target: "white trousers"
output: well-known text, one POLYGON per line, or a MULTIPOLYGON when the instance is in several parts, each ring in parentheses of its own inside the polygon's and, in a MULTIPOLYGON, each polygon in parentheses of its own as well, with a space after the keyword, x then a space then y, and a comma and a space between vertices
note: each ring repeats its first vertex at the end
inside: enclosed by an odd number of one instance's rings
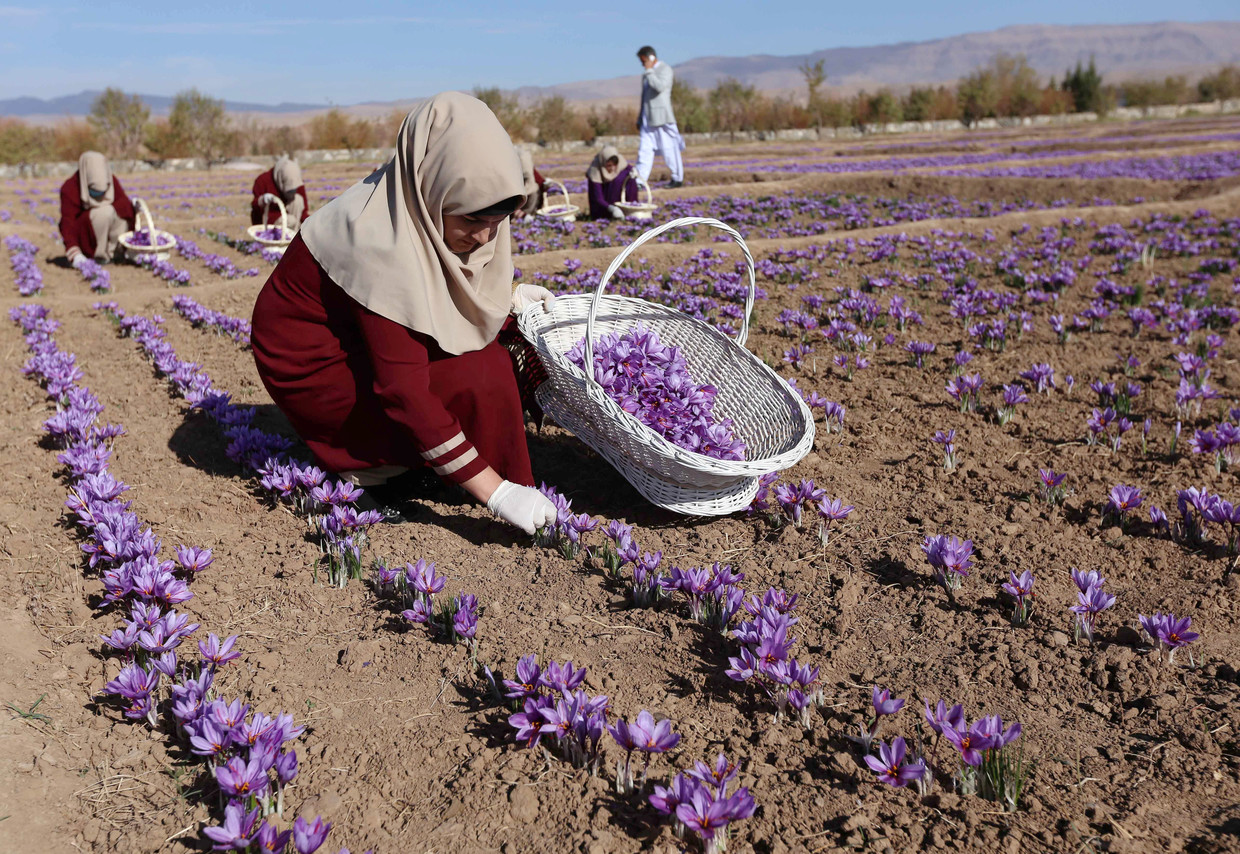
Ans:
POLYGON ((651 128, 643 125, 640 131, 639 146, 636 167, 638 174, 643 182, 647 182, 654 164, 654 158, 657 153, 662 157, 670 172, 673 181, 683 181, 683 162, 681 154, 685 147, 685 143, 679 133, 677 125, 673 122, 651 128))

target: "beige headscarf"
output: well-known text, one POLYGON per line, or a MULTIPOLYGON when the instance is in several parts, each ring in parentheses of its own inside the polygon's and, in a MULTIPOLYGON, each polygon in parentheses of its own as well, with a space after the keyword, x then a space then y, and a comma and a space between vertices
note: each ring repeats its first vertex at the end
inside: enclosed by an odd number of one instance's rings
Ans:
POLYGON ((94 151, 86 151, 79 156, 79 171, 80 195, 84 208, 91 209, 113 204, 115 195, 111 171, 106 157, 102 153, 94 151), (103 197, 97 200, 90 196, 89 189, 93 188, 97 190, 107 187, 103 197))
POLYGON ((607 145, 596 155, 587 170, 586 175, 588 180, 598 183, 606 183, 615 179, 628 165, 627 161, 619 152, 615 146, 607 145), (609 168, 607 164, 611 158, 616 158, 618 162, 614 169, 609 168))
POLYGON ((503 127, 484 103, 463 93, 447 91, 422 102, 405 118, 398 135, 395 156, 385 165, 329 203, 305 222, 301 234, 311 253, 335 283, 366 308, 401 325, 433 337, 446 352, 457 354, 482 349, 494 340, 510 310, 513 270, 508 220, 502 221, 495 240, 463 255, 452 252, 442 238, 443 216, 471 214, 512 197, 524 197, 519 157, 503 127))
POLYGON ((286 156, 281 156, 273 166, 273 176, 275 184, 283 195, 296 190, 304 184, 300 167, 297 162, 286 156))

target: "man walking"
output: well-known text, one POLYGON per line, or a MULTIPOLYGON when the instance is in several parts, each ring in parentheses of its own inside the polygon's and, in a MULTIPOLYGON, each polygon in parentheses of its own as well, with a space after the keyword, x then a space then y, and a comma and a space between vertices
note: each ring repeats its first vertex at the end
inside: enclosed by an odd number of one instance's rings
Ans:
POLYGON ((670 188, 683 187, 683 164, 681 154, 685 146, 677 127, 672 107, 673 69, 659 60, 653 48, 647 45, 640 48, 637 55, 644 69, 642 85, 641 107, 637 124, 640 139, 636 167, 642 181, 647 182, 653 166, 655 153, 662 157, 671 174, 670 188))

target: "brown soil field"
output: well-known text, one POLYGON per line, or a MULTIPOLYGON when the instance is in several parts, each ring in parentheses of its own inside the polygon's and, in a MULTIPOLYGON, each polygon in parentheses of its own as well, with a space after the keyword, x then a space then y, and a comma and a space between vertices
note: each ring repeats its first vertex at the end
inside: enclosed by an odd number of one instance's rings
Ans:
MULTIPOLYGON (((1235 472, 1187 449, 1194 430, 1212 427, 1240 397, 1236 330, 1200 330, 1180 344, 1162 327, 1133 336, 1125 306, 1061 344, 1047 318, 1084 313, 1100 279, 1137 290, 1143 305, 1172 298, 1175 283, 1198 282, 1209 305, 1239 307, 1240 179, 1194 182, 989 179, 907 174, 797 175, 695 168, 708 162, 770 156, 800 160, 982 150, 996 142, 1063 140, 1064 128, 908 140, 690 148, 688 186, 657 198, 824 193, 906 199, 1074 201, 1073 206, 749 241, 754 257, 797 265, 801 278, 791 284, 762 276, 748 346, 786 378, 848 408, 842 432, 828 432, 820 417, 813 451, 780 480, 810 479, 855 509, 822 546, 812 526, 775 528, 760 516, 682 517, 651 506, 604 460, 554 423, 527 431, 535 475, 571 498, 575 512, 632 523, 637 543, 679 567, 731 564, 758 595, 773 586, 799 595, 796 655, 819 669, 824 699, 807 728, 781 718, 756 690, 723 675, 739 643, 692 620, 677 599, 640 609, 594 566, 516 536, 463 494, 446 487, 409 496, 406 524, 375 526, 364 557, 433 562, 449 578, 445 594, 474 593, 482 604, 476 661, 508 677, 525 654, 587 667, 586 689, 609 696, 611 715, 632 720, 643 708, 671 721, 682 742, 651 765, 655 783, 725 751, 758 805, 753 817, 733 825, 728 851, 1240 852, 1240 574, 1219 541, 1190 549, 1145 522, 1150 503, 1174 514, 1177 491, 1195 486, 1240 502, 1235 472), (921 708, 940 699, 1023 724, 1022 752, 1032 769, 1016 811, 955 789, 956 752, 926 728, 921 708), (820 296, 819 319, 852 288, 886 306, 897 295, 923 318, 919 326, 870 326, 869 366, 849 378, 830 362, 839 350, 815 330, 800 368, 781 358, 799 340, 776 318, 820 296), (1029 314, 1030 328, 998 349, 978 347, 943 298, 932 253, 976 254, 961 274, 1029 314), (850 737, 867 717, 874 684, 908 702, 879 732, 922 744, 935 773, 930 793, 881 785, 850 737), (1157 251, 1143 265, 1090 246, 1109 225, 1148 235, 1151 221, 1191 229, 1202 210, 1215 230, 1198 255, 1157 251), (1046 249, 1079 273, 1054 302, 1037 302, 995 267, 1005 252, 1046 249), (1119 451, 1085 443, 1095 379, 1141 384, 1119 451), (1196 413, 1176 415, 1177 353, 1205 346, 1207 331, 1221 336, 1208 381, 1221 394, 1196 413), (934 582, 920 544, 933 533, 972 539, 976 564, 952 600, 934 582), (1074 568, 1101 571, 1117 603, 1101 617, 1096 643, 1073 640, 1074 568), (1201 638, 1169 664, 1140 636, 1137 614, 1187 614, 1201 638), (1000 390, 1036 362, 1054 366, 1059 387, 1049 395, 1032 393, 1006 426, 992 418, 1000 390), (958 349, 987 381, 980 412, 962 413, 945 391, 958 349), (1038 578, 1031 622, 1016 628, 1001 584, 1026 569, 1038 578), (1101 512, 1114 484, 1140 486, 1146 503, 1125 529, 1101 512), (1054 507, 1039 498, 1039 467, 1067 473, 1068 498, 1054 507), (958 464, 948 472, 932 435, 955 429, 958 464), (902 347, 910 339, 938 344, 919 370, 902 347), (1118 368, 1130 355, 1140 363, 1129 377, 1118 368)), ((54 239, 57 184, 44 180, 0 185, 0 237, 17 235, 38 244, 43 293, 20 298, 6 256, 0 276, 0 309, 38 301, 62 324, 55 336, 106 408, 102 419, 125 425, 109 463, 138 515, 164 543, 210 547, 216 558, 179 609, 216 635, 237 634, 241 659, 219 671, 218 688, 267 714, 286 711, 307 728, 296 744, 301 770, 286 796, 285 817, 322 815, 334 825, 323 851, 700 851, 693 838, 681 840, 642 797, 617 794, 611 780, 621 752, 608 735, 597 777, 541 750, 522 750, 465 647, 436 641, 361 582, 326 586, 305 520, 264 498, 255 480, 229 459, 216 426, 191 409, 92 305, 112 298, 129 314, 160 314, 179 357, 197 363, 239 403, 258 407, 257 426, 293 435, 263 388, 247 348, 192 326, 171 309, 176 294, 245 319, 272 265, 204 235, 245 236, 251 175, 217 172, 119 176, 155 207, 157 224, 257 275, 223 278, 200 261, 172 255, 192 284, 177 289, 138 266, 111 264, 112 294, 92 294, 54 239)), ((0 456, 6 475, 0 497, 0 852, 207 851, 201 827, 223 821, 215 782, 170 728, 131 722, 101 692, 121 667, 100 642, 122 618, 96 605, 102 589, 64 507, 68 482, 40 426, 54 412, 44 392, 20 372, 27 353, 16 325, 0 330, 0 456)), ((1102 155, 1218 149, 1182 137, 1229 132, 1235 121, 1182 121, 1088 128, 1079 141, 1102 155)), ((619 250, 582 248, 518 255, 523 274, 562 282, 568 260, 601 270, 619 250)), ((368 173, 372 163, 305 168, 312 209, 368 173)), ((655 278, 710 248, 740 258, 728 245, 700 240, 639 249, 655 278)), ((555 155, 549 175, 579 179, 588 159, 555 155)))

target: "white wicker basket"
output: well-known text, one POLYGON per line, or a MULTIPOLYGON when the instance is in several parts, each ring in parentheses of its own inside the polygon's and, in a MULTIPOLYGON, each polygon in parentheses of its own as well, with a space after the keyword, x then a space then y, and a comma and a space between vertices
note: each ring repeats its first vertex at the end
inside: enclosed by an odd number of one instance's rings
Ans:
POLYGON ((687 515, 724 515, 747 507, 756 493, 759 476, 793 466, 813 448, 814 420, 804 401, 783 379, 744 347, 755 294, 753 258, 738 231, 713 218, 687 217, 668 222, 642 234, 612 261, 592 295, 559 296, 549 312, 539 303, 527 308, 519 318, 519 329, 538 353, 549 377, 536 392, 538 402, 549 415, 609 461, 642 495, 658 506, 687 515), (717 460, 676 446, 621 409, 590 376, 571 363, 565 354, 585 336, 585 364, 593 366, 593 343, 599 335, 610 332, 623 333, 640 323, 654 330, 665 344, 679 347, 696 382, 713 384, 718 390, 714 411, 716 418, 732 418, 734 435, 746 444, 746 460, 717 460), (740 330, 735 341, 709 325, 675 309, 641 299, 603 295, 609 281, 633 250, 672 228, 702 226, 725 231, 742 250, 748 269, 749 284, 740 330))
POLYGON ((247 227, 247 233, 250 239, 269 249, 282 253, 291 242, 295 235, 295 231, 289 229, 286 208, 281 199, 273 196, 280 213, 279 225, 282 237, 278 239, 273 239, 260 236, 261 233, 271 227, 266 223, 269 204, 265 205, 262 218, 263 222, 259 224, 247 227))
POLYGON ((653 218, 653 213, 659 206, 653 202, 653 193, 648 183, 637 176, 639 200, 641 189, 645 188, 647 198, 645 202, 638 201, 633 202, 621 200, 615 204, 625 213, 626 218, 636 220, 649 220, 653 218))
POLYGON ((545 195, 543 206, 535 212, 541 216, 561 220, 567 222, 575 222, 576 216, 580 211, 580 207, 571 203, 570 197, 563 183, 549 177, 545 182, 557 186, 564 197, 564 205, 550 205, 550 194, 545 195))
POLYGON ((136 262, 138 255, 152 255, 158 260, 167 260, 176 244, 176 237, 169 232, 158 230, 154 227, 149 207, 142 198, 134 197, 132 201, 135 211, 135 230, 122 233, 118 239, 127 259, 136 262), (152 245, 147 246, 132 243, 142 215, 145 215, 147 229, 152 245))

